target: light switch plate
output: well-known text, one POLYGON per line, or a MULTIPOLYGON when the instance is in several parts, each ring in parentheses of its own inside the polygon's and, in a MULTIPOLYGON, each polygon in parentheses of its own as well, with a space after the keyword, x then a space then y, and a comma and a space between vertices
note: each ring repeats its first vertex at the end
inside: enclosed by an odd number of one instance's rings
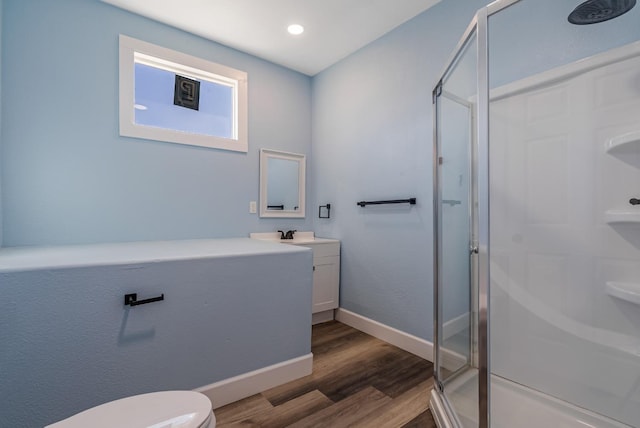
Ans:
POLYGON ((257 212, 257 205, 256 201, 250 201, 249 206, 249 213, 254 214, 257 212))

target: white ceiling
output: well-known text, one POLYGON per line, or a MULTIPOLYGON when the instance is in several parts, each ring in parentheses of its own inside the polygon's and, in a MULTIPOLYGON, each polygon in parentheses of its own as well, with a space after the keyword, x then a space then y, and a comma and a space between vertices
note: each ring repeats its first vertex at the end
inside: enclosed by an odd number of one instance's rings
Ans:
POLYGON ((101 0, 116 6, 187 31, 312 76, 333 64, 439 2, 440 0, 155 0, 101 0), (305 26, 305 32, 298 36, 290 36, 285 29, 294 22, 305 26))

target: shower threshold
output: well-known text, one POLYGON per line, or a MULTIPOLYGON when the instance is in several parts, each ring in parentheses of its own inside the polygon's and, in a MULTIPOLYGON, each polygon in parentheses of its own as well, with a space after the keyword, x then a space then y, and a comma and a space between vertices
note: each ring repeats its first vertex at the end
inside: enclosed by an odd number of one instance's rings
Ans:
MULTIPOLYGON (((537 428, 547 426, 557 428, 632 428, 629 426, 589 411, 495 375, 491 375, 491 428, 537 428)), ((455 409, 459 423, 453 424, 444 412, 444 406, 443 394, 434 389, 432 393, 431 408, 436 422, 439 428, 474 428, 478 427, 478 416, 477 403, 478 381, 477 370, 473 369, 455 379, 445 387, 448 401, 455 409)))

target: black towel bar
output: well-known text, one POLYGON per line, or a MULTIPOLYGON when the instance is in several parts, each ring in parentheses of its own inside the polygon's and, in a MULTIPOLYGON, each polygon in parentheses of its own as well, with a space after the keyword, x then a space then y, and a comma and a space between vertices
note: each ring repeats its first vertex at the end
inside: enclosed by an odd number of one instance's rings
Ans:
POLYGON ((392 204, 396 204, 407 203, 413 205, 417 204, 416 203, 416 198, 410 198, 406 199, 389 200, 377 201, 363 201, 357 202, 357 205, 361 207, 365 207, 367 205, 371 205, 392 204))

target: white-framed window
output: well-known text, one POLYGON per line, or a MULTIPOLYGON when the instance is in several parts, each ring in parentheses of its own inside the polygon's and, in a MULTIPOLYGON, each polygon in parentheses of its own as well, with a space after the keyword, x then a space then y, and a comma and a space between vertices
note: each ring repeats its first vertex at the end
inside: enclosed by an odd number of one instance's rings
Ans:
POLYGON ((124 136, 243 152, 248 152, 247 93, 247 73, 202 59, 128 37, 120 34, 119 41, 120 98, 119 103, 120 135, 124 136))

